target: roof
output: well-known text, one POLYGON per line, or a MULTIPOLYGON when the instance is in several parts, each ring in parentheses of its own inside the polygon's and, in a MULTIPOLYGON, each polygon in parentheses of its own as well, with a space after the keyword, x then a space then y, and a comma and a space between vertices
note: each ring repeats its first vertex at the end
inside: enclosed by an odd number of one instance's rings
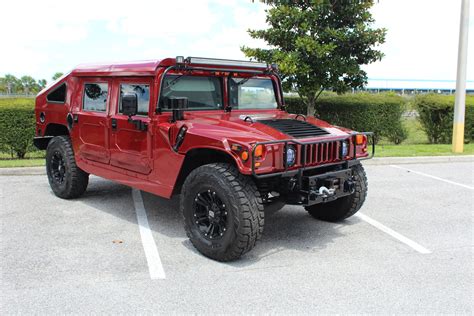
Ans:
POLYGON ((165 58, 167 59, 157 60, 135 61, 128 62, 106 63, 80 64, 70 73, 74 76, 87 76, 92 75, 96 76, 99 75, 130 76, 128 75, 141 76, 154 75, 158 67, 163 66, 169 66, 175 64, 175 58, 165 58))
MULTIPOLYGON (((76 67, 70 74, 74 76, 151 76, 155 75, 158 67, 167 67, 176 65, 176 58, 165 58, 167 59, 140 61, 109 63, 105 63, 83 64, 76 67)), ((212 58, 192 57, 185 58, 179 55, 180 59, 179 61, 181 66, 188 67, 199 70, 222 69, 222 71, 236 70, 244 72, 256 71, 260 72, 271 69, 276 69, 276 66, 265 63, 250 61, 244 61, 212 58)))

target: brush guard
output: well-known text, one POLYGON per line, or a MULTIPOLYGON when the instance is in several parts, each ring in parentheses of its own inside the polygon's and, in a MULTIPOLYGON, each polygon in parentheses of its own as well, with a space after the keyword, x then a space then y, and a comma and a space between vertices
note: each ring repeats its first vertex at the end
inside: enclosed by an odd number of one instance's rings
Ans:
POLYGON ((294 139, 260 142, 255 143, 251 152, 251 171, 253 176, 257 178, 273 177, 279 175, 293 175, 308 170, 335 165, 356 160, 357 161, 365 160, 373 158, 375 154, 375 141, 373 132, 357 132, 346 136, 337 138, 321 140, 310 142, 304 142, 294 139), (308 166, 307 159, 307 148, 315 145, 336 142, 342 143, 344 141, 349 141, 352 147, 352 153, 349 157, 343 158, 339 157, 336 161, 332 161, 328 163, 323 162, 316 165, 308 166), (256 159, 255 155, 255 151, 258 145, 277 145, 279 144, 283 144, 283 171, 264 174, 257 174, 255 166, 256 159), (357 157, 357 147, 355 144, 356 135, 366 135, 368 145, 371 145, 372 149, 367 157, 357 157), (288 166, 286 163, 286 153, 289 145, 298 145, 301 151, 299 154, 300 160, 298 167, 288 166))

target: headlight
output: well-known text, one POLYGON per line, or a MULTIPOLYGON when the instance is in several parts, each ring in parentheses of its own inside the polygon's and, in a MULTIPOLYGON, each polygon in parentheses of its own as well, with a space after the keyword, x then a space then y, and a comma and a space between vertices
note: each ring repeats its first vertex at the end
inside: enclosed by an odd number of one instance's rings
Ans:
POLYGON ((296 158, 296 151, 294 147, 290 146, 287 148, 286 155, 286 166, 290 167, 294 165, 296 158))
POLYGON ((341 157, 343 158, 347 156, 348 154, 349 149, 349 145, 347 141, 343 141, 341 144, 341 157))

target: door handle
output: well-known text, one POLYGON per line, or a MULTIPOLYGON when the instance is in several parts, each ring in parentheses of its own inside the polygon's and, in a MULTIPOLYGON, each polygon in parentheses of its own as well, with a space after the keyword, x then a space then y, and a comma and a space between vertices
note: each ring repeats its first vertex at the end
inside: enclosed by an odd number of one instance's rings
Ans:
POLYGON ((117 128, 117 120, 116 118, 112 118, 111 121, 111 126, 112 130, 116 130, 117 128))

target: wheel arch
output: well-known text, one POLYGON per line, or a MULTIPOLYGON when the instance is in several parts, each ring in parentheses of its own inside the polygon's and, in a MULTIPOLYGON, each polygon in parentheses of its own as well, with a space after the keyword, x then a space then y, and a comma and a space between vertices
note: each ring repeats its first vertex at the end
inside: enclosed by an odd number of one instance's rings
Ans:
POLYGON ((42 137, 35 137, 33 142, 35 146, 36 147, 41 150, 45 150, 47 147, 51 139, 56 136, 60 136, 64 135, 68 136, 69 134, 68 128, 65 125, 56 123, 49 123, 46 127, 45 131, 42 137))
POLYGON ((194 148, 188 151, 187 151, 177 179, 173 190, 173 194, 180 194, 182 186, 187 176, 195 169, 203 165, 214 163, 226 163, 230 164, 234 166, 238 169, 237 163, 235 159, 232 155, 227 152, 223 150, 212 148, 194 148))

